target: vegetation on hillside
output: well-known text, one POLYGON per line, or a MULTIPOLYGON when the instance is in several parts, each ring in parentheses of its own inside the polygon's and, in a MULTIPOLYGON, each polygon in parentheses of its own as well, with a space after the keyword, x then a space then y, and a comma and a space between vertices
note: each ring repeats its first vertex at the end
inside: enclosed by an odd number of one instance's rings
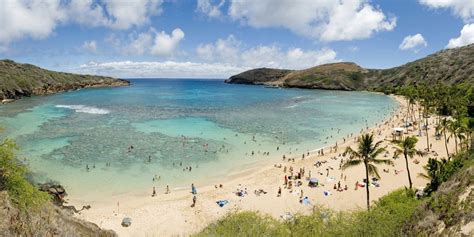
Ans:
POLYGON ((42 207, 50 198, 48 194, 39 190, 26 179, 27 168, 24 166, 19 164, 15 156, 16 144, 11 140, 4 140, 0 145, 0 191, 5 190, 8 192, 12 202, 24 211, 31 211, 42 207))
POLYGON ((28 171, 27 167, 21 164, 15 156, 17 148, 13 140, 6 140, 0 143, 0 236, 117 236, 114 232, 100 229, 97 225, 74 218, 69 211, 63 209, 52 204, 50 195, 41 191, 37 187, 30 183, 26 176, 28 171))
POLYGON ((30 64, 22 64, 9 60, 0 60, 0 100, 5 99, 15 99, 24 96, 49 94, 59 92, 89 87, 108 86, 118 86, 129 85, 128 81, 116 79, 109 77, 86 75, 82 75, 69 73, 57 72, 44 69, 38 67, 30 64))

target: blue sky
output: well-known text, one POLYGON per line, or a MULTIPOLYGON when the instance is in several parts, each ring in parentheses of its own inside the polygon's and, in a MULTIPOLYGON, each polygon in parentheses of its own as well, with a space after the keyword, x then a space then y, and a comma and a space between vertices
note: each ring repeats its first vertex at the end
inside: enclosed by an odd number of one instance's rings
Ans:
POLYGON ((247 69, 258 67, 269 67, 299 69, 330 62, 351 61, 367 68, 388 68, 421 58, 436 51, 474 43, 474 0, 238 0, 201 0, 197 1, 161 0, 2 0, 0 23, 0 57, 37 65, 54 70, 126 77, 224 78, 247 69))

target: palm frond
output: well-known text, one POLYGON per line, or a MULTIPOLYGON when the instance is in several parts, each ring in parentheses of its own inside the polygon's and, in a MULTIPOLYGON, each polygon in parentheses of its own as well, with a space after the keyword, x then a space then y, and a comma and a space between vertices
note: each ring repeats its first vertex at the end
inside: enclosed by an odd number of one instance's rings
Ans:
POLYGON ((350 167, 356 166, 362 163, 362 160, 360 159, 352 159, 348 161, 347 161, 343 164, 341 168, 343 169, 341 170, 344 170, 350 167))
POLYGON ((371 161, 376 164, 381 164, 392 165, 394 164, 392 160, 388 159, 372 159, 371 161))
POLYGON ((367 167, 369 175, 370 174, 374 176, 375 176, 380 179, 380 176, 378 172, 377 167, 372 164, 368 164, 367 167))

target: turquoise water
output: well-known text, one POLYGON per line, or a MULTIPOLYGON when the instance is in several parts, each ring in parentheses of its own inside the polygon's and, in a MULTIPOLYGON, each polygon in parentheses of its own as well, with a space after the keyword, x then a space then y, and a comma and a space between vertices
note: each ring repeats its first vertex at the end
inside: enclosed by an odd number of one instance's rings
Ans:
POLYGON ((168 184, 172 187, 188 186, 191 182, 202 184, 217 181, 257 162, 272 162, 285 154, 299 155, 304 152, 331 144, 337 139, 383 120, 396 108, 397 103, 387 96, 372 93, 314 90, 265 88, 261 86, 233 85, 226 84, 219 80, 148 80, 133 80, 133 86, 118 88, 88 89, 48 96, 27 98, 0 107, 0 125, 6 129, 0 136, 14 138, 21 147, 20 156, 23 162, 29 165, 37 182, 55 180, 65 185, 70 194, 94 198, 148 189, 152 186, 162 188, 168 184), (151 180, 155 174, 162 177, 158 183, 151 180), (191 165, 193 171, 182 170, 191 165), (135 147, 129 152, 129 146, 135 147), (267 151, 271 155, 262 155, 267 151))

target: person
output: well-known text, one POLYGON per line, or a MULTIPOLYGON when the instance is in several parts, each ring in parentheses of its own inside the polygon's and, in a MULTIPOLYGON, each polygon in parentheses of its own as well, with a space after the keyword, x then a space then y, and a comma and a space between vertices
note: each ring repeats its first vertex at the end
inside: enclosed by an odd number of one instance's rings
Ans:
POLYGON ((170 192, 169 185, 167 185, 166 188, 166 194, 169 194, 170 192))
POLYGON ((195 207, 197 198, 196 195, 194 195, 192 201, 193 202, 191 206, 191 207, 195 207))
POLYGON ((153 197, 157 196, 156 195, 156 191, 155 187, 153 187, 152 196, 153 197))
POLYGON ((280 197, 281 195, 281 187, 279 187, 277 197, 280 197))
POLYGON ((191 186, 191 193, 195 195, 196 194, 197 194, 196 188, 195 187, 193 183, 191 186))

